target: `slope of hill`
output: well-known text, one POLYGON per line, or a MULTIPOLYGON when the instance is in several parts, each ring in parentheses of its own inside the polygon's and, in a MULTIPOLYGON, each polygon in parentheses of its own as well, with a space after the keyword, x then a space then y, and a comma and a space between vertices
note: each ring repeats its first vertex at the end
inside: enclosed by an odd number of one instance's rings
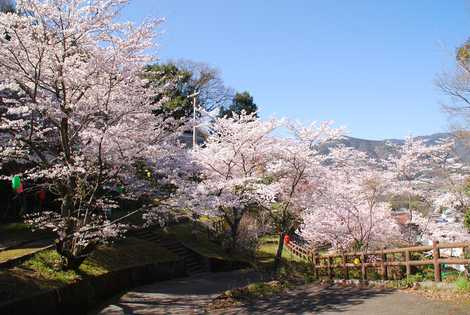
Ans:
MULTIPOLYGON (((395 152, 394 146, 387 145, 390 144, 400 145, 404 143, 404 140, 400 139, 372 140, 363 139, 345 136, 342 140, 336 142, 348 146, 367 153, 372 157, 379 159, 386 158, 395 152)), ((469 143, 458 138, 456 147, 456 151, 459 158, 466 162, 470 162, 470 148, 469 143)), ((423 139, 425 143, 430 145, 434 144, 439 140, 451 137, 453 137, 453 133, 437 133, 431 135, 417 137, 423 139)))

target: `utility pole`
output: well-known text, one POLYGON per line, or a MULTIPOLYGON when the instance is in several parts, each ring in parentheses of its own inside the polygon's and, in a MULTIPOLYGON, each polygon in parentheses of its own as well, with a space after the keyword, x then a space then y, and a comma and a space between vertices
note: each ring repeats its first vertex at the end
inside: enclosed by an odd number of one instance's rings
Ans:
POLYGON ((193 137, 192 148, 194 149, 196 146, 196 98, 199 94, 199 92, 196 92, 186 97, 190 98, 193 97, 193 137))

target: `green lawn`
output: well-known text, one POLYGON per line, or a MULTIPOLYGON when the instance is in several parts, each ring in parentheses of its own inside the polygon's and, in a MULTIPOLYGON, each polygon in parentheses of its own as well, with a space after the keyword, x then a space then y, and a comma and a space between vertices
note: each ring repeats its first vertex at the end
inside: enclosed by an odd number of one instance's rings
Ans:
POLYGON ((41 249, 41 247, 26 247, 24 248, 20 248, 2 251, 0 251, 0 263, 6 262, 6 261, 24 256, 35 252, 41 249))
MULTIPOLYGON (((261 244, 258 249, 256 255, 256 262, 241 253, 228 254, 221 246, 208 239, 208 236, 201 223, 194 223, 179 224, 167 227, 161 233, 166 237, 177 239, 182 242, 185 246, 206 257, 230 260, 248 261, 253 263, 272 264, 277 250, 278 242, 279 237, 275 235, 271 236, 265 236, 260 239, 261 244), (200 232, 196 233, 193 233, 194 230, 200 232)), ((286 261, 306 262, 304 260, 293 255, 291 253, 285 246, 284 248, 282 257, 286 261)))
POLYGON ((55 250, 46 250, 38 253, 17 267, 0 271, 0 303, 15 298, 26 296, 40 291, 58 287, 78 281, 84 277, 97 276, 111 271, 133 266, 151 263, 160 262, 174 261, 178 259, 176 255, 169 251, 160 247, 154 243, 130 237, 109 246, 102 246, 95 251, 80 267, 79 272, 71 271, 64 271, 59 268, 60 257, 55 250))
MULTIPOLYGON (((274 262, 274 258, 276 254, 278 247, 278 236, 269 236, 261 238, 261 244, 258 249, 257 254, 257 258, 263 263, 270 263, 274 262)), ((286 246, 284 246, 282 254, 282 258, 287 261, 305 262, 305 260, 296 256, 292 254, 286 246)))
MULTIPOLYGON (((293 255, 285 246, 282 255, 282 261, 276 278, 286 285, 295 284, 302 284, 311 282, 314 278, 313 274, 312 265, 306 261, 293 255)), ((256 254, 256 262, 255 266, 261 271, 272 271, 274 266, 274 259, 277 251, 278 243, 278 236, 268 236, 262 238, 261 243, 256 254)))

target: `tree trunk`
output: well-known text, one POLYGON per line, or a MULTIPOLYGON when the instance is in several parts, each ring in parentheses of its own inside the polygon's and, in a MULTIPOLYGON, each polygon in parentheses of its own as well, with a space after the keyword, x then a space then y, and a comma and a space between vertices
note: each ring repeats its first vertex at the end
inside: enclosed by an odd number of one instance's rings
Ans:
POLYGON ((65 271, 69 270, 73 270, 78 272, 80 266, 87 257, 81 257, 67 256, 69 257, 62 256, 62 269, 65 271))
POLYGON ((96 247, 96 243, 90 243, 84 247, 75 252, 75 249, 71 246, 72 242, 71 240, 68 241, 58 240, 56 242, 56 250, 61 257, 61 266, 63 270, 72 270, 79 271, 79 267, 83 262, 93 251, 96 247))
POLYGON ((61 213, 62 217, 66 218, 71 216, 73 205, 73 201, 71 195, 68 193, 63 196, 63 197, 61 205, 61 213))
POLYGON ((75 209, 74 208, 73 193, 74 195, 76 181, 75 180, 70 174, 67 179, 64 182, 62 188, 61 195, 62 193, 61 213, 62 217, 66 218, 70 217, 75 209))
POLYGON ((230 233, 231 239, 229 247, 229 252, 233 252, 236 249, 238 240, 238 229, 240 224, 241 218, 240 218, 237 216, 235 216, 233 221, 231 225, 230 223, 230 229, 231 229, 230 233))
POLYGON ((282 255, 284 244, 284 238, 286 234, 285 233, 281 233, 279 236, 278 248, 276 254, 274 262, 274 271, 277 272, 280 266, 281 262, 282 255))
POLYGON ((227 211, 224 216, 224 218, 225 222, 229 225, 230 229, 230 240, 228 248, 228 252, 232 252, 237 248, 238 238, 238 232, 240 224, 242 218, 244 213, 244 209, 242 208, 231 208, 231 210, 227 211))

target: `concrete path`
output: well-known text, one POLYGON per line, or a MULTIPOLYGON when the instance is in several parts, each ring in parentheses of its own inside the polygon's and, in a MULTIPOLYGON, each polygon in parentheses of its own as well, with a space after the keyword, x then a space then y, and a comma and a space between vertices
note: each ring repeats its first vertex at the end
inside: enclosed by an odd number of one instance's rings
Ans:
POLYGON ((459 306, 444 302, 433 301, 417 295, 396 290, 347 288, 335 286, 324 287, 317 285, 312 285, 296 289, 279 296, 232 308, 228 310, 222 310, 212 313, 217 314, 293 314, 352 315, 463 315, 470 315, 470 306, 459 306))
MULTIPOLYGON (((335 286, 329 286, 309 285, 289 291, 280 296, 255 301, 226 309, 211 311, 210 314, 321 314, 362 315, 366 314, 379 315, 393 315, 397 314, 410 315, 470 315, 470 306, 459 306, 444 302, 432 301, 416 295, 394 290, 389 290, 346 288, 335 286)), ((129 314, 205 314, 205 306, 216 296, 228 289, 245 285, 249 282, 259 280, 259 275, 252 272, 239 272, 198 275, 198 277, 180 279, 156 283, 133 290, 113 300, 106 302, 104 306, 90 314, 110 314, 114 315, 129 314)))
POLYGON ((254 281, 259 281, 263 280, 260 275, 252 271, 233 271, 235 272, 213 273, 206 273, 191 277, 160 282, 135 289, 119 297, 106 302, 104 307, 97 311, 92 312, 89 314, 107 314, 111 315, 136 314, 204 314, 205 306, 217 296, 226 290, 238 287, 244 286, 254 281))

